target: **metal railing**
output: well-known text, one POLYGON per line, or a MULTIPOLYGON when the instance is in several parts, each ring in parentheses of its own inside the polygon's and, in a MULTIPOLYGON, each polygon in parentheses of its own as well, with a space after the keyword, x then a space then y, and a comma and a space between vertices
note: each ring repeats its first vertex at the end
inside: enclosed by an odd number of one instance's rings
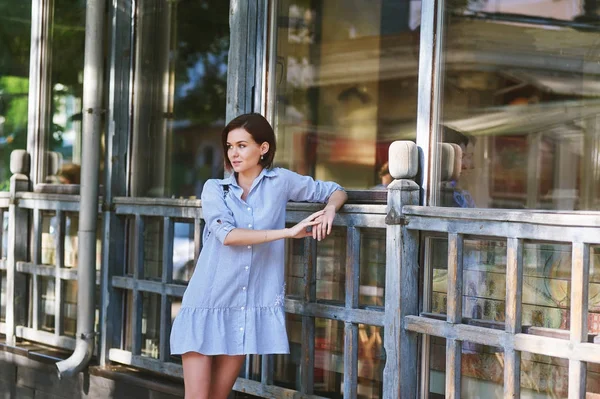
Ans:
MULTIPOLYGON (((65 299, 65 288, 67 283, 77 283, 77 271, 76 258, 70 266, 65 268, 65 237, 69 235, 65 230, 66 220, 69 214, 76 214, 79 210, 79 196, 74 196, 17 192, 9 202, 13 209, 9 212, 14 219, 9 221, 9 235, 12 231, 19 236, 8 241, 14 243, 14 249, 9 246, 8 250, 15 254, 12 260, 3 259, 0 268, 6 270, 7 287, 12 287, 12 296, 8 291, 6 307, 7 322, 0 324, 0 332, 6 335, 69 350, 75 347, 75 331, 66 335, 64 323, 66 313, 73 318, 75 304, 68 308, 65 299), (50 316, 49 328, 43 328, 41 321, 42 312, 50 316), (42 279, 48 282, 46 291, 42 291, 42 279), (14 273, 7 272, 11 263, 14 263, 14 273), (48 225, 48 231, 43 238, 44 225, 48 225), (44 251, 51 253, 43 256, 44 251), (41 309, 46 304, 47 309, 41 309), (53 290, 48 290, 53 285, 53 290)), ((4 212, 3 203, 3 198, 0 202, 0 209, 4 212)))
MULTIPOLYGON (((441 233, 448 236, 447 312, 445 316, 420 313, 417 302, 409 301, 402 304, 403 326, 401 335, 402 351, 415 356, 403 357, 401 397, 416 397, 419 380, 417 373, 417 336, 446 338, 445 389, 447 398, 461 398, 461 358, 464 342, 500 348, 504 358, 504 397, 519 397, 521 386, 521 353, 526 352, 568 360, 568 398, 573 399, 586 397, 586 363, 600 363, 600 346, 588 332, 588 291, 590 279, 590 245, 600 244, 600 213, 586 212, 559 212, 482 210, 407 206, 402 209, 403 253, 408 255, 402 260, 402 296, 406 298, 418 297, 425 288, 411 280, 417 276, 415 266, 419 261, 419 252, 411 248, 419 234, 441 233), (544 328, 527 328, 522 325, 523 285, 523 254, 525 241, 567 243, 572 245, 570 311, 570 327, 568 331, 544 328), (466 237, 482 237, 506 240, 506 274, 505 323, 467 323, 463 317, 463 252, 466 237)), ((428 388, 426 383, 421 389, 423 398, 428 388)), ((426 275, 431 270, 423 270, 426 275)))
MULTIPOLYGON (((112 286, 121 290, 123 303, 127 303, 126 296, 130 297, 130 310, 128 318, 132 323, 125 340, 128 350, 122 345, 113 345, 108 352, 109 361, 181 377, 182 365, 169 361, 169 338, 171 319, 170 298, 182 298, 186 286, 173 281, 173 256, 174 220, 194 224, 195 260, 200 250, 200 237, 203 227, 201 203, 195 200, 165 200, 116 198, 115 203, 115 214, 130 221, 120 224, 125 229, 131 229, 129 236, 133 245, 128 251, 131 265, 123 270, 124 274, 111 276, 112 286), (144 293, 160 295, 160 339, 157 356, 142 355, 141 333, 143 308, 142 297, 144 293), (151 280, 144 278, 144 247, 147 222, 148 218, 161 218, 163 231, 158 234, 162 243, 162 267, 159 279, 151 280)), ((234 389, 265 397, 286 397, 299 394, 303 397, 316 397, 313 393, 315 338, 315 317, 341 321, 345 324, 344 359, 344 397, 356 397, 358 352, 358 323, 379 326, 385 326, 384 308, 367 308, 359 306, 359 270, 361 230, 365 228, 385 229, 385 205, 348 205, 336 216, 335 225, 346 229, 347 244, 345 253, 346 265, 344 304, 325 303, 316 299, 316 242, 307 239, 303 258, 304 294, 302 298, 288 297, 285 302, 285 313, 299 315, 302 319, 302 360, 299 392, 274 385, 272 361, 268 355, 261 358, 261 382, 245 378, 238 379, 234 389)), ((296 223, 316 210, 317 205, 301 204, 289 204, 286 223, 296 223)))

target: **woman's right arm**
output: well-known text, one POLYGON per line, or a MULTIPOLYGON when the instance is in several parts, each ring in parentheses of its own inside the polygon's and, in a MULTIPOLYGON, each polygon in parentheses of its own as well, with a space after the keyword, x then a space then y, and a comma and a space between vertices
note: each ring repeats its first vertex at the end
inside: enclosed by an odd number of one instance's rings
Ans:
POLYGON ((232 229, 226 236, 223 242, 224 245, 230 245, 234 246, 239 245, 251 245, 260 244, 286 238, 302 238, 312 236, 312 232, 307 232, 307 227, 313 226, 321 222, 314 220, 323 215, 324 211, 322 210, 314 213, 291 228, 287 228, 275 230, 255 230, 239 228, 232 229))

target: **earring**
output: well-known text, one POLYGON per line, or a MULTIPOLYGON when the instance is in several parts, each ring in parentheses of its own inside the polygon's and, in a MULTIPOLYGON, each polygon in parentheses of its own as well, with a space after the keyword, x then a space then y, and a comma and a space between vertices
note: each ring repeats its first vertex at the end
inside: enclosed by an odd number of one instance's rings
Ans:
POLYGON ((261 155, 260 159, 263 160, 264 160, 264 155, 261 155))

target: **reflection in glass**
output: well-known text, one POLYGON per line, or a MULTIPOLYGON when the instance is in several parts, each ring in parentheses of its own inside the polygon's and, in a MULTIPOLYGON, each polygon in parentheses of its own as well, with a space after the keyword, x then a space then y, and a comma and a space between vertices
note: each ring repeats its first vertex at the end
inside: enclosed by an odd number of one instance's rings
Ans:
POLYGON ((5 0, 0 3, 0 161, 0 191, 8 191, 11 173, 9 168, 10 154, 14 149, 25 149, 27 145, 28 106, 31 28, 31 1, 15 0, 5 0))
MULTIPOLYGON (((291 389, 299 390, 301 385, 300 374, 302 359, 302 317, 298 315, 286 313, 286 326, 290 349, 290 354, 282 355, 278 354, 273 356, 274 362, 274 375, 273 380, 275 385, 291 389)), ((302 240, 293 240, 297 242, 302 240)))
POLYGON ((159 358, 160 323, 160 316, 161 312, 160 301, 160 295, 146 292, 142 292, 142 320, 141 343, 141 354, 148 357, 159 358))
MULTIPOLYGON (((531 395, 535 393, 554 398, 568 398, 568 374, 569 362, 568 360, 524 352, 521 353, 521 396, 531 395)), ((599 390, 594 392, 600 392, 599 390)))
POLYGON ((357 389, 358 397, 368 399, 374 399, 383 397, 383 371, 385 364, 385 354, 383 346, 383 327, 359 324, 358 369, 358 384, 357 389))
POLYGON ((163 236, 164 226, 162 218, 148 218, 150 217, 144 219, 144 256, 143 269, 144 279, 160 280, 162 276, 163 260, 163 236))
POLYGON ((41 264, 48 265, 56 265, 56 244, 58 241, 58 220, 53 212, 42 212, 41 219, 41 227, 42 231, 41 236, 41 264))
POLYGON ((570 321, 571 271, 571 245, 526 243, 524 247, 523 264, 524 275, 523 282, 523 294, 522 324, 527 325, 568 330, 570 326, 570 321))
POLYGON ((188 281, 190 280, 195 268, 194 257, 195 253, 194 236, 194 225, 191 223, 175 222, 174 227, 173 254, 173 280, 178 281, 188 281))
MULTIPOLYGON (((503 398, 504 355, 502 349, 493 347, 464 342, 461 357, 461 398, 499 398, 503 398)), ((446 348, 446 339, 431 336, 430 352, 429 397, 437 399, 445 397, 446 348)))
MULTIPOLYGON (((504 322, 505 316, 506 276, 506 241, 465 239, 463 251, 463 317, 470 319, 504 322)), ((432 287, 431 312, 445 314, 447 306, 447 292, 448 276, 447 272, 448 250, 448 244, 446 239, 432 238, 431 250, 432 256, 432 287)))
POLYGON ((360 273, 359 304, 370 306, 385 306, 385 289, 386 246, 386 233, 385 229, 361 229, 360 268, 360 273))
POLYGON ((85 1, 54 0, 53 20, 50 27, 51 31, 51 52, 52 56, 51 81, 52 98, 51 107, 51 117, 47 140, 49 153, 48 158, 48 167, 46 180, 48 183, 79 184, 79 166, 81 162, 81 146, 82 138, 81 133, 82 111, 85 26, 85 1))
POLYGON ((590 22, 598 20, 597 10, 584 0, 561 1, 545 0, 518 0, 514 1, 466 1, 445 3, 443 60, 442 113, 439 140, 458 147, 453 156, 462 161, 457 164, 454 172, 442 171, 437 204, 444 206, 496 208, 529 208, 570 210, 599 208, 600 188, 600 124, 597 116, 600 108, 600 71, 597 67, 600 60, 597 24, 590 22))
MULTIPOLYGON (((290 296, 302 298, 304 295, 305 286, 304 273, 304 263, 305 245, 307 245, 306 239, 296 239, 292 240, 285 240, 286 253, 285 272, 287 296, 290 296)), ((288 225, 285 227, 292 227, 292 225, 288 225)))
POLYGON ((276 68, 270 75, 275 89, 272 112, 278 141, 277 164, 323 180, 333 180, 350 189, 374 188, 382 183, 379 172, 387 158, 389 144, 396 139, 415 139, 420 11, 420 1, 355 0, 350 2, 345 0, 283 0, 277 2, 276 53, 276 68))
MULTIPOLYGON (((78 286, 77 281, 66 281, 62 283, 64 288, 62 301, 63 311, 63 326, 65 335, 74 337, 76 336, 77 320, 77 288, 78 286)), ((96 293, 96 308, 99 308, 99 297, 96 293)))
MULTIPOLYGON (((167 302, 167 309, 170 309, 170 318, 169 325, 167 330, 170 337, 171 326, 173 322, 181 309, 182 299, 181 297, 168 297, 167 302)), ((175 363, 181 364, 181 355, 174 355, 176 356, 170 354, 170 348, 166 348, 169 350, 169 354, 168 361, 175 363)))
POLYGON ((53 278, 39 276, 40 286, 39 284, 40 289, 39 293, 40 297, 39 316, 39 329, 47 331, 54 332, 55 326, 55 279, 53 278))
POLYGON ((317 299, 331 300, 343 302, 345 297, 346 247, 346 228, 334 227, 330 235, 324 240, 317 243, 317 280, 316 284, 317 290, 317 299))
POLYGON ((223 161, 220 140, 220 133, 225 123, 227 60, 229 44, 229 2, 220 0, 195 1, 143 0, 137 2, 135 53, 133 124, 131 178, 131 195, 157 197, 199 197, 204 183, 208 178, 223 177, 223 161))
POLYGON ((315 346, 314 369, 314 392, 318 395, 328 397, 341 397, 343 390, 344 360, 344 323, 339 321, 319 318, 315 318, 315 346))

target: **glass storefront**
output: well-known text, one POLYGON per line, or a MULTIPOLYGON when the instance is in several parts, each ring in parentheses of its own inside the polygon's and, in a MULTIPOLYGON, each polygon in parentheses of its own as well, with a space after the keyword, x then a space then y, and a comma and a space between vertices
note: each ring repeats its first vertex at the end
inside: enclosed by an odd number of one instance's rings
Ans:
POLYGON ((53 20, 50 27, 51 59, 51 112, 46 141, 49 154, 46 173, 46 182, 60 184, 80 184, 80 175, 82 132, 82 115, 84 51, 86 7, 83 0, 72 1, 62 0, 54 0, 53 20))
POLYGON ((388 182, 385 171, 389 144, 396 139, 415 139, 419 42, 420 1, 360 0, 336 0, 330 1, 284 0, 277 2, 277 23, 272 35, 276 41, 275 68, 272 72, 270 84, 274 86, 273 109, 268 110, 275 127, 278 143, 277 164, 322 180, 335 180, 348 189, 385 188, 388 182))
POLYGON ((25 149, 27 145, 28 105, 30 61, 31 25, 31 1, 10 0, 0 2, 0 191, 8 191, 10 175, 9 165, 11 152, 16 149, 25 149))
POLYGON ((599 19, 596 10, 584 9, 584 0, 518 0, 520 1, 448 2, 444 14, 440 141, 461 147, 455 154, 463 161, 456 164, 457 172, 443 174, 439 189, 438 205, 464 207, 571 210, 595 210, 599 208, 600 166, 598 159, 600 148, 600 126, 598 118, 600 92, 599 43, 600 31, 593 21, 599 19))
POLYGON ((208 178, 223 177, 223 159, 219 135, 225 124, 227 61, 229 45, 229 1, 211 0, 199 2, 194 0, 168 1, 138 1, 136 19, 135 58, 133 76, 133 124, 129 195, 137 197, 199 197, 204 183, 208 178))

